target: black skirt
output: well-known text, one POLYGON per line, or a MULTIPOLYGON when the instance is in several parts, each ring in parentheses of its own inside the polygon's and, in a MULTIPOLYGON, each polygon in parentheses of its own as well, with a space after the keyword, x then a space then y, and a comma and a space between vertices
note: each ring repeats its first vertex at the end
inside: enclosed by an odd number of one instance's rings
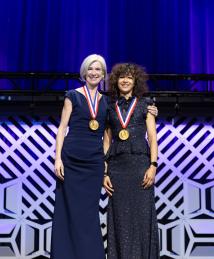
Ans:
POLYGON ((109 172, 114 190, 113 196, 109 199, 107 223, 108 231, 108 240, 107 247, 108 259, 155 259, 159 258, 159 245, 157 219, 156 215, 154 193, 154 186, 152 186, 148 189, 143 189, 142 184, 145 172, 149 166, 150 163, 149 156, 145 154, 122 154, 115 157, 112 157, 109 162, 109 172))

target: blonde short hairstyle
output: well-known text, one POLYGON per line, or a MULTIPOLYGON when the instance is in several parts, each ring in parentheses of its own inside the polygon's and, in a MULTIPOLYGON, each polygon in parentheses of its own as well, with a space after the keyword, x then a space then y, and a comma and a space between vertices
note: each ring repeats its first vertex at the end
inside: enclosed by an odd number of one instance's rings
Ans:
POLYGON ((80 68, 80 76, 83 81, 85 81, 86 77, 86 74, 90 65, 95 62, 99 62, 101 65, 103 71, 104 79, 105 81, 107 73, 107 68, 106 63, 103 57, 99 55, 95 54, 93 54, 88 56, 83 60, 83 61, 80 68))

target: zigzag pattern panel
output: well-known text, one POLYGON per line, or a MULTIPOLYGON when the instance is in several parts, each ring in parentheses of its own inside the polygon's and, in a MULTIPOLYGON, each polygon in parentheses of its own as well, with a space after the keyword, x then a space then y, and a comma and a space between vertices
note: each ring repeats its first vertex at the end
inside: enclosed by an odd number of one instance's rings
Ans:
MULTIPOLYGON (((159 119, 157 126, 159 149, 159 167, 156 179, 156 204, 159 226, 161 258, 165 259, 169 258, 182 259, 192 258, 203 259, 214 259, 214 153, 214 118, 197 118, 177 117, 159 119)), ((18 258, 22 259, 37 258, 49 258, 51 233, 51 223, 54 206, 55 175, 53 171, 55 140, 58 124, 58 117, 15 116, 5 117, 1 116, 0 121, 0 258, 5 259, 18 258)), ((106 193, 102 190, 100 202, 100 218, 105 247, 107 246, 106 239, 106 208, 108 200, 106 193)))
POLYGON ((214 197, 213 193, 214 189, 214 133, 213 126, 214 128, 213 118, 190 118, 180 117, 175 119, 171 118, 159 122, 157 129, 158 133, 159 155, 159 168, 156 180, 156 205, 159 223, 159 227, 161 239, 161 255, 165 258, 214 258, 214 215, 213 211, 214 207, 214 197))
POLYGON ((54 143, 58 124, 58 120, 54 118, 22 117, 12 117, 7 118, 1 118, 0 134, 1 142, 1 157, 0 164, 1 182, 0 191, 1 195, 0 206, 0 213, 1 217, 0 224, 0 257, 5 259, 8 258, 40 258, 40 256, 49 255, 50 247, 51 227, 51 223, 54 206, 55 175, 53 171, 54 153, 54 143))

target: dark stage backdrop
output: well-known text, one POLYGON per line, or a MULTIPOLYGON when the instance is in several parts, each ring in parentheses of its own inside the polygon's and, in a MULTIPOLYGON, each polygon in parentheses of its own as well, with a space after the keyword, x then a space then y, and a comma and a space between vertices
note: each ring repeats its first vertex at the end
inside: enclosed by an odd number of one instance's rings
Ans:
POLYGON ((214 35, 213 31, 214 25, 214 1, 209 0, 101 0, 86 1, 82 0, 38 0, 34 1, 14 0, 0 2, 0 71, 51 71, 78 72, 82 60, 86 55, 97 52, 106 58, 109 69, 115 62, 131 61, 146 66, 149 73, 214 73, 214 35))

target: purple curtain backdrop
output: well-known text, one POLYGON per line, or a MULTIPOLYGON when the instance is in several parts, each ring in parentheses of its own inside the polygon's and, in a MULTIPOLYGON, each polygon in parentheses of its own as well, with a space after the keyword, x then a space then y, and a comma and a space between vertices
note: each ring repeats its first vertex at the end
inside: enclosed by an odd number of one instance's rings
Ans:
POLYGON ((1 2, 0 15, 0 71, 47 71, 78 72, 82 60, 87 54, 96 53, 103 55, 107 61, 109 71, 114 63, 126 61, 135 62, 147 67, 148 73, 214 73, 214 35, 213 31, 214 25, 214 2, 210 0, 171 0, 152 0, 148 1, 130 0, 96 0, 92 1, 76 0, 50 0, 26 1, 9 0, 1 2))

